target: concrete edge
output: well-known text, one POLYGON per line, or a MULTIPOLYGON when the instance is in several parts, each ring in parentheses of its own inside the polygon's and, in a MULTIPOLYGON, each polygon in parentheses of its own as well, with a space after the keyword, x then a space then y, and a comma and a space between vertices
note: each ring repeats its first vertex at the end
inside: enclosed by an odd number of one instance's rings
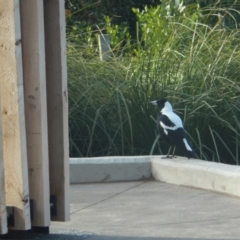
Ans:
POLYGON ((159 181, 173 184, 186 186, 203 189, 210 190, 217 192, 228 194, 240 197, 240 185, 238 184, 240 181, 240 166, 236 166, 225 164, 213 162, 204 161, 200 160, 189 160, 185 158, 179 157, 175 159, 162 159, 159 157, 152 157, 151 161, 152 173, 154 179, 159 181))
POLYGON ((90 158, 70 158, 70 183, 84 183, 103 182, 126 181, 131 181, 142 180, 151 178, 151 158, 148 156, 138 156, 136 157, 112 157, 90 158))
POLYGON ((126 157, 109 157, 87 158, 70 158, 70 183, 84 183, 103 182, 126 181, 144 180, 153 177, 155 180, 173 184, 186 186, 209 190, 232 195, 240 197, 240 185, 238 184, 240 180, 240 166, 236 166, 225 164, 200 160, 187 159, 182 157, 178 157, 174 159, 162 159, 161 156, 128 156, 126 157))

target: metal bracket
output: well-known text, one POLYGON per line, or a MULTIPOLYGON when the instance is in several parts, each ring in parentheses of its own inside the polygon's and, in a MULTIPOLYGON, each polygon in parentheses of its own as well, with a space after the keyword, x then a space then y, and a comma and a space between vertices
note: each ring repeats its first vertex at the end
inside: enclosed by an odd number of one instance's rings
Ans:
POLYGON ((57 200, 55 195, 50 195, 50 212, 51 216, 56 216, 57 214, 57 200))
MULTIPOLYGON (((8 206, 6 207, 7 215, 7 224, 9 227, 13 227, 15 225, 14 212, 14 207, 12 206, 8 206)), ((33 201, 34 200, 30 199, 30 212, 31 220, 33 220, 33 201)))
POLYGON ((8 226, 12 226, 10 227, 14 226, 15 223, 14 218, 14 207, 10 206, 8 206, 6 207, 7 213, 7 222, 8 226))
POLYGON ((32 221, 34 218, 34 214, 33 207, 34 203, 33 199, 30 199, 30 216, 32 221))

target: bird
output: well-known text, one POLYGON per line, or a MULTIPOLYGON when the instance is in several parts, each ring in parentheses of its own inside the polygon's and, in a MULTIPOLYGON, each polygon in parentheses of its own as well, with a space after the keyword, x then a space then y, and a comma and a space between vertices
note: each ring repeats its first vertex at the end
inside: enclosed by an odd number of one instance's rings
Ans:
POLYGON ((167 154, 166 158, 172 158, 174 157, 175 150, 176 148, 189 159, 192 158, 197 158, 196 154, 195 153, 189 143, 187 139, 186 133, 184 129, 183 124, 181 119, 178 115, 174 113, 171 105, 169 101, 165 98, 160 98, 157 100, 151 101, 151 104, 156 105, 157 105, 160 111, 157 118, 157 128, 160 136, 166 143, 170 145, 170 148, 167 154), (172 146, 174 146, 174 149, 171 157, 169 155, 172 146))

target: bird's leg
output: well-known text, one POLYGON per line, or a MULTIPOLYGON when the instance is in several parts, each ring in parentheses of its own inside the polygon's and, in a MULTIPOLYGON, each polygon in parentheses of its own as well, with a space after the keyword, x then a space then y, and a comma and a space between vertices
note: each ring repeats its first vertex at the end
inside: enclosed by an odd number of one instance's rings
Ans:
POLYGON ((175 153, 176 148, 175 145, 172 153, 172 157, 171 158, 177 157, 174 155, 175 153))
POLYGON ((166 159, 171 158, 173 157, 169 157, 170 152, 172 148, 172 147, 171 145, 169 149, 166 157, 162 157, 162 159, 166 159))

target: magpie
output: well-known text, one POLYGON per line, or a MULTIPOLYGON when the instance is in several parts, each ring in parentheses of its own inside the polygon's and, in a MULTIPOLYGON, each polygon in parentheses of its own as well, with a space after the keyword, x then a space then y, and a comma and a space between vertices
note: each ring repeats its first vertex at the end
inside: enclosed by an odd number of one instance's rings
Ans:
POLYGON ((188 159, 193 158, 197 158, 188 141, 187 138, 182 122, 181 118, 176 114, 174 113, 171 105, 168 101, 168 100, 164 98, 160 98, 160 99, 150 102, 154 105, 156 105, 159 107, 160 111, 157 118, 157 128, 161 138, 163 138, 164 141, 170 145, 170 148, 167 154, 167 158, 173 158, 174 156, 175 148, 176 148, 184 154, 188 159), (173 157, 169 157, 169 153, 172 147, 173 146, 174 146, 174 150, 172 156, 173 157))

